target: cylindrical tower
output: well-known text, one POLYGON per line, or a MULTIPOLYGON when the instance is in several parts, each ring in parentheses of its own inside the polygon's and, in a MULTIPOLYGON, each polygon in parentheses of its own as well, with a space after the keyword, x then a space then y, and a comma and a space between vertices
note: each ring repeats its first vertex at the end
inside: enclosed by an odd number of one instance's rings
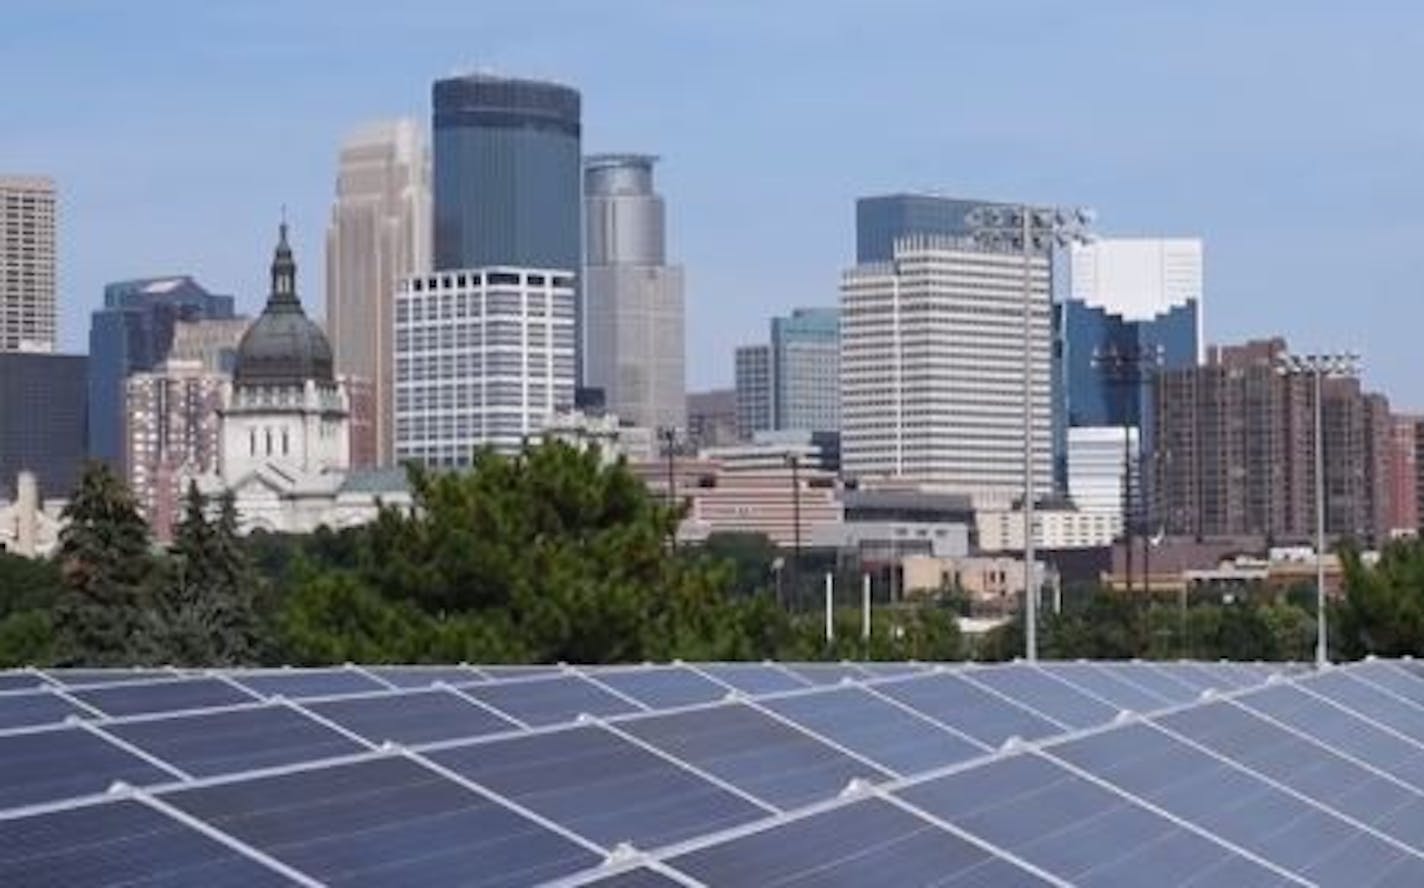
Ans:
POLYGON ((603 154, 587 157, 584 167, 584 182, 586 237, 586 261, 588 265, 662 265, 665 260, 665 213, 663 198, 653 191, 652 169, 657 157, 643 154, 603 154))

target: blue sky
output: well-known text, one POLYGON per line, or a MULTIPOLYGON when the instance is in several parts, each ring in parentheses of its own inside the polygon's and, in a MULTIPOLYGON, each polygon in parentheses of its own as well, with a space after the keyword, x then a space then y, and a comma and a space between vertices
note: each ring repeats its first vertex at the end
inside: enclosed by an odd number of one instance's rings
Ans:
POLYGON ((583 90, 586 151, 633 150, 660 154, 659 184, 669 203, 672 250, 687 268, 689 384, 698 387, 729 382, 732 346, 765 336, 767 317, 797 304, 834 304, 839 272, 853 257, 853 199, 869 192, 929 188, 988 198, 1094 206, 1103 234, 1200 235, 1206 242, 1206 328, 1212 342, 1280 332, 1300 348, 1353 347, 1364 352, 1368 379, 1402 408, 1424 408, 1419 362, 1424 246, 1424 5, 1399 2, 997 2, 674 0, 410 0, 398 1, 4 0, 0 7, 0 171, 50 173, 61 187, 61 338, 68 351, 85 348, 88 315, 107 280, 186 271, 253 311, 260 306, 279 207, 288 205, 308 309, 323 310, 322 247, 338 143, 367 119, 406 114, 428 121, 431 79, 475 66, 566 81, 583 90))

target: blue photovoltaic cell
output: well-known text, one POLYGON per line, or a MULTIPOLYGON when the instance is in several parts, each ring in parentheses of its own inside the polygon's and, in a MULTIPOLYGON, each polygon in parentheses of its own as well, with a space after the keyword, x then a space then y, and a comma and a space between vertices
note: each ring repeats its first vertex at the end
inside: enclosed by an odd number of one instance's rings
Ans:
POLYGON ((1280 684, 1268 687, 1240 696, 1238 702, 1281 723, 1324 742, 1331 747, 1382 770, 1424 792, 1424 747, 1326 701, 1313 696, 1291 685, 1280 684))
MULTIPOLYGON (((1152 663, 1114 663, 1098 665, 1100 669, 1113 673, 1118 677, 1169 701, 1167 705, 1191 703, 1199 699, 1203 689, 1177 675, 1160 664, 1152 663)), ((1227 691, 1232 688, 1229 684, 1219 682, 1215 685, 1227 691)))
POLYGON ((111 685, 71 691, 73 696, 111 716, 117 717, 144 713, 220 707, 253 702, 256 697, 218 678, 191 678, 167 681, 132 684, 111 685))
POLYGON ((1346 670, 1334 669, 1299 681, 1302 687, 1326 697, 1357 713, 1404 734, 1418 741, 1424 742, 1424 709, 1412 706, 1387 692, 1376 687, 1350 677, 1346 670))
POLYGON ((1186 700, 1197 700, 1207 689, 1229 689, 1228 685, 1216 677, 1190 663, 1170 661, 1149 664, 1158 672, 1168 677, 1187 690, 1181 692, 1187 694, 1186 700))
POLYGON ((768 811, 662 757, 599 727, 580 728, 449 748, 429 754, 433 760, 610 850, 625 841, 644 850, 767 817, 768 811))
POLYGON ((1107 789, 1101 787, 1039 757, 1024 753, 902 789, 896 794, 925 811, 1074 884, 1137 885, 1149 876, 1155 886, 1198 885, 1272 885, 1282 882, 1280 875, 1107 789))
POLYGON ((1050 755, 1070 762, 1184 820, 1191 822, 1314 883, 1336 885, 1391 884, 1424 885, 1424 861, 1361 830, 1332 814, 1143 724, 1134 724, 1052 747, 1050 755))
POLYGON ((165 669, 130 669, 61 668, 44 670, 47 674, 67 687, 122 682, 133 682, 167 680, 178 677, 179 673, 165 669))
POLYGON ((783 888, 807 886, 893 886, 897 888, 979 886, 1020 886, 1046 884, 1031 873, 882 800, 872 799, 836 808, 674 857, 668 861, 671 866, 709 885, 746 886, 774 885, 783 888))
POLYGON ((451 692, 443 690, 418 690, 378 696, 364 696, 307 703, 303 706, 376 744, 390 741, 407 745, 480 736, 517 730, 514 723, 451 692))
POLYGON ((365 669, 387 682, 400 688, 421 688, 428 687, 438 682, 453 685, 482 680, 483 676, 474 669, 457 666, 446 667, 438 666, 394 666, 390 667, 372 666, 365 669))
POLYGON ((140 786, 175 780, 174 776, 94 734, 78 727, 65 727, 9 735, 0 737, 0 809, 22 806, 105 792, 116 780, 140 786))
POLYGON ((314 697, 367 692, 385 689, 385 685, 354 670, 340 669, 323 670, 275 670, 267 672, 236 672, 231 675, 244 686, 264 696, 280 695, 289 698, 314 697))
POLYGON ((0 886, 138 886, 165 888, 200 885, 206 888, 259 888, 292 884, 275 871, 137 801, 117 801, 61 810, 16 820, 0 821, 0 886))
POLYGON ((1220 683, 1221 689, 1228 690, 1254 686, 1264 683, 1265 677, 1235 664, 1224 662, 1202 662, 1195 664, 1197 668, 1215 677, 1220 683))
POLYGON ((0 694, 0 730, 22 727, 58 723, 62 722, 69 716, 89 717, 90 713, 70 703, 58 695, 45 690, 29 691, 0 694))
POLYGON ((1406 700, 1419 707, 1424 707, 1424 681, 1412 673, 1383 662, 1366 662, 1348 666, 1348 674, 1357 679, 1379 687, 1406 700))
POLYGON ((1396 783, 1313 742, 1229 703, 1215 703, 1184 710, 1159 719, 1161 725, 1223 756, 1296 791, 1321 804, 1352 817, 1414 847, 1424 850, 1424 794, 1396 783))
POLYGON ((1155 694, 1090 663, 1041 663, 1040 668, 1124 710, 1142 713, 1154 711, 1172 705, 1173 699, 1155 694))
POLYGON ((335 731, 285 706, 267 705, 243 709, 110 723, 104 730, 193 775, 210 776, 317 760, 364 751, 365 747, 335 731))
POLYGON ((371 886, 505 886, 532 885, 597 865, 602 859, 586 848, 406 758, 395 756, 168 793, 164 800, 328 885, 352 888, 371 886))
POLYGON ((857 663, 857 667, 872 677, 889 677, 927 672, 931 667, 925 663, 905 662, 880 662, 870 661, 857 663))
POLYGON ((1049 721, 967 682, 951 674, 943 673, 878 684, 877 690, 898 700, 935 719, 987 745, 998 746, 1013 735, 1028 741, 1063 732, 1063 729, 1049 721))
POLYGON ((810 682, 791 674, 777 666, 758 663, 715 663, 698 667, 712 677, 729 685, 746 694, 759 695, 801 689, 809 686, 810 682))
POLYGON ((540 726, 574 721, 579 715, 606 716, 638 711, 635 706, 614 694, 579 676, 564 675, 554 677, 489 683, 463 686, 462 691, 529 725, 540 726))
POLYGON ((1119 710, 1096 699, 1068 684, 1025 665, 1014 664, 1002 666, 970 669, 956 674, 992 689, 1046 716, 1071 728, 1085 728, 1107 723, 1117 716, 1119 710))
POLYGON ((988 747, 976 745, 861 688, 846 687, 764 700, 759 704, 899 774, 908 775, 971 759, 986 754, 988 747))
POLYGON ((728 694, 727 688, 684 667, 652 667, 623 670, 601 670, 593 674, 597 681, 639 701, 652 709, 665 709, 719 700, 728 694))
POLYGON ((832 663, 804 663, 800 664, 784 664, 785 668, 814 685, 826 685, 839 683, 844 679, 859 681, 867 679, 869 675, 852 664, 832 663))
POLYGON ((786 809, 835 796, 854 778, 881 780, 889 777, 886 773, 847 756, 800 731, 739 703, 629 720, 619 724, 620 729, 775 806, 786 809))
POLYGON ((473 668, 489 678, 495 680, 502 680, 562 674, 564 670, 560 666, 550 665, 480 665, 473 668))
POLYGON ((34 673, 23 671, 12 671, 10 672, 0 672, 0 691, 26 690, 46 686, 48 683, 41 677, 34 673))

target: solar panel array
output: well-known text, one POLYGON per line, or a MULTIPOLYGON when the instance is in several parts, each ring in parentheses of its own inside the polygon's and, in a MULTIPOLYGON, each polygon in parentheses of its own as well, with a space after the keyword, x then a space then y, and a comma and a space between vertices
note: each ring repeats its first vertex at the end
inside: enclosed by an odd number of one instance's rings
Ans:
POLYGON ((598 885, 1117 885, 1424 885, 1424 665, 1406 660, 1363 662, 1316 672, 1281 664, 1090 662, 985 665, 708 663, 607 667, 377 667, 212 671, 29 670, 0 673, 0 885, 598 885))

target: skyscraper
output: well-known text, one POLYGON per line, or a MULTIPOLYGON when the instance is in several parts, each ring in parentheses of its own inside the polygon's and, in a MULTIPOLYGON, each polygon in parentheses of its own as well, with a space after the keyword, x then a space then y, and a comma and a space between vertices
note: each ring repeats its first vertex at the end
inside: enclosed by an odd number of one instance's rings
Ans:
POLYGON ((140 509, 157 539, 167 541, 177 518, 187 479, 215 471, 218 466, 222 397, 229 375, 212 370, 195 360, 169 359, 153 371, 132 374, 125 382, 125 433, 127 481, 140 509))
POLYGON ((337 374, 366 379, 375 403, 372 420, 376 462, 390 465, 394 454, 393 305, 397 282, 404 277, 429 271, 431 260, 431 210, 429 156, 422 130, 414 120, 402 119, 368 125, 355 133, 342 145, 326 246, 326 327, 334 352, 337 374))
POLYGON ((797 308, 789 316, 773 318, 771 322, 772 397, 772 427, 777 430, 840 431, 839 363, 840 359, 840 313, 838 308, 797 308))
POLYGON ((738 346, 734 357, 736 420, 738 434, 745 439, 749 439, 757 432, 771 429, 773 421, 772 366, 771 347, 766 344, 738 346))
POLYGON ((973 233, 968 221, 969 213, 980 207, 998 205, 990 202, 922 193, 901 193, 858 198, 856 204, 856 260, 858 264, 893 261, 896 243, 904 238, 918 235, 931 236, 966 237, 973 233))
POLYGON ((152 370, 168 358, 177 322, 234 318, 233 296, 210 293, 189 276, 175 276, 127 281, 105 286, 104 307, 92 313, 89 343, 88 453, 90 458, 105 461, 122 473, 124 448, 124 382, 131 373, 152 370))
MULTIPOLYGON (((1025 340, 1024 257, 979 246, 966 239, 941 236, 910 236, 897 242, 893 261, 858 265, 843 274, 841 304, 841 399, 842 471, 851 477, 897 476, 935 484, 991 502, 1005 503, 1020 495, 1024 485, 1025 340)), ((1028 352, 1034 454, 1033 483, 1040 496, 1051 489, 1050 318, 1050 269, 1046 253, 1030 257, 1031 325, 1028 352)))
POLYGON ((555 83, 475 74, 436 81, 433 88, 435 268, 439 270, 499 265, 559 269, 577 273, 581 264, 581 98, 577 90, 555 83))
POLYGON ((664 201, 653 189, 652 168, 656 159, 645 154, 594 155, 585 161, 584 184, 586 235, 586 262, 583 282, 585 330, 585 384, 604 389, 607 407, 620 418, 639 426, 682 428, 686 426, 683 274, 681 267, 666 264, 664 201))
POLYGON ((75 488, 83 464, 86 415, 86 358, 82 355, 0 352, 0 500, 13 499, 18 472, 27 471, 35 474, 41 498, 67 498, 75 488))
POLYGON ((477 448, 488 446, 505 453, 518 452, 528 438, 541 432, 556 411, 574 404, 574 275, 567 271, 498 267, 439 272, 402 281, 396 296, 396 458, 449 468, 469 465, 477 448))
POLYGON ((43 177, 0 176, 0 351, 26 351, 53 352, 57 337, 56 306, 56 197, 53 181, 43 177))

